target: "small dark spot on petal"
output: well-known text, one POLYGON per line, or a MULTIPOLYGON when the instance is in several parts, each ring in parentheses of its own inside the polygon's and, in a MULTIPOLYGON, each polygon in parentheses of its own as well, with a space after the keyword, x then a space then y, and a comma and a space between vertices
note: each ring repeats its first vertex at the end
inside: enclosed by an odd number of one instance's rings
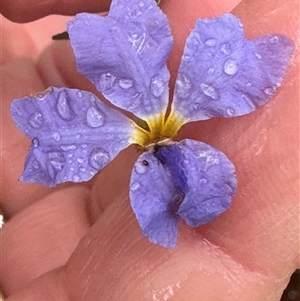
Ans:
POLYGON ((149 166, 149 162, 147 160, 143 160, 142 163, 144 166, 149 166))

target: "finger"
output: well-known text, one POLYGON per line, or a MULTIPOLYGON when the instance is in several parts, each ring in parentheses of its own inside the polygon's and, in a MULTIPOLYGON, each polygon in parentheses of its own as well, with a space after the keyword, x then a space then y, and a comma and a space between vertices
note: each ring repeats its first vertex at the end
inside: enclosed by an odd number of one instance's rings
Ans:
POLYGON ((60 16, 50 16, 41 20, 27 24, 17 24, 12 22, 1 16, 0 16, 2 39, 2 54, 0 58, 0 66, 22 56, 34 57, 41 53, 49 44, 53 35, 63 31, 66 29, 65 24, 69 18, 60 16))
POLYGON ((48 271, 65 264, 71 253, 73 252, 79 241, 86 233, 90 225, 88 213, 86 206, 86 200, 89 196, 89 190, 81 186, 83 185, 78 185, 71 188, 62 189, 58 190, 36 202, 22 211, 7 222, 1 232, 0 248, 2 251, 1 258, 2 256, 1 275, 6 275, 1 278, 1 286, 5 294, 8 295, 23 288, 27 283, 48 271))
POLYGON ((29 22, 47 16, 51 14, 70 15, 74 15, 79 12, 103 12, 108 11, 111 0, 102 0, 98 1, 90 0, 80 0, 75 2, 70 0, 66 1, 46 0, 37 2, 33 0, 3 0, 1 5, 0 12, 2 14, 7 18, 15 22, 29 22))
POLYGON ((58 301, 75 300, 112 300, 187 300, 194 301, 203 299, 208 300, 236 301, 241 299, 245 301, 276 300, 270 298, 270 293, 274 288, 273 278, 250 270, 237 262, 215 245, 211 243, 181 223, 179 242, 174 250, 165 249, 149 243, 147 239, 139 237, 140 231, 127 199, 122 199, 111 204, 81 242, 76 250, 64 268, 45 275, 35 281, 22 291, 11 296, 7 301, 28 300, 40 300, 49 301, 54 299, 58 301))

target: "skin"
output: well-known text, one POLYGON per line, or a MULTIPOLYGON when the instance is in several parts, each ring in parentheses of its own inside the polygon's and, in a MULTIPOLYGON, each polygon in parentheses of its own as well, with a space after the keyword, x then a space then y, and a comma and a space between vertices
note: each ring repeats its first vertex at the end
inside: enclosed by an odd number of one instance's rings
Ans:
MULTIPOLYGON (((13 125, 9 112, 9 105, 12 99, 43 90, 50 85, 74 87, 94 91, 93 86, 83 77, 76 72, 73 55, 68 42, 55 42, 42 51, 48 43, 46 38, 63 30, 64 17, 53 17, 30 24, 23 25, 13 24, 3 18, 2 92, 1 107, 2 118, 1 171, 1 206, 7 221, 1 233, 2 264, 0 268, 2 289, 8 301, 126 300, 218 300, 271 301, 279 300, 292 272, 299 267, 299 179, 297 148, 299 144, 299 118, 298 114, 299 76, 299 52, 296 35, 297 31, 299 4, 297 0, 249 0, 210 1, 163 0, 161 7, 169 17, 176 44, 168 63, 171 71, 173 84, 185 40, 197 17, 215 16, 234 8, 233 13, 243 20, 246 36, 251 39, 264 34, 281 33, 291 38, 296 46, 291 65, 279 91, 268 104, 249 115, 231 119, 217 119, 185 125, 177 139, 192 138, 206 142, 223 151, 236 166, 239 186, 231 208, 217 219, 194 230, 181 222, 179 228, 179 241, 174 251, 151 244, 146 238, 140 238, 140 229, 129 204, 128 189, 131 168, 138 155, 135 147, 128 148, 90 182, 83 184, 64 184, 51 189, 36 185, 18 182, 30 141, 13 125)), ((64 5, 57 5, 60 1, 2 0, 1 14, 14 21, 25 22, 53 13, 71 14, 84 10, 96 11, 107 10, 110 1, 61 1, 64 5)))

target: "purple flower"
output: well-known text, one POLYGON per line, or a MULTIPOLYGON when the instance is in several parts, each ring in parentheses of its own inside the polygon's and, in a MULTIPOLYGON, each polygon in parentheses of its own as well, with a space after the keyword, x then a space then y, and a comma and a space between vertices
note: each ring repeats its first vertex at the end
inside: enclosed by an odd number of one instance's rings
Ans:
POLYGON ((234 166, 222 152, 204 143, 187 139, 180 142, 172 141, 182 125, 188 122, 218 117, 233 117, 247 114, 268 101, 276 91, 288 66, 293 47, 291 40, 281 35, 269 35, 250 41, 244 38, 241 20, 230 14, 224 14, 218 18, 198 20, 187 40, 177 78, 171 112, 167 117, 169 71, 166 66, 166 60, 172 48, 173 41, 167 19, 153 0, 113 0, 109 14, 105 17, 86 13, 78 14, 68 25, 68 31, 76 59, 77 67, 111 103, 134 114, 146 126, 141 126, 100 101, 90 92, 73 89, 52 87, 42 93, 12 101, 11 110, 14 123, 33 141, 20 180, 50 186, 68 181, 77 182, 88 181, 121 151, 131 144, 140 145, 144 150, 133 167, 130 185, 130 201, 144 235, 152 242, 170 248, 175 246, 177 238, 177 227, 180 217, 193 227, 209 222, 228 209, 237 186, 234 166))

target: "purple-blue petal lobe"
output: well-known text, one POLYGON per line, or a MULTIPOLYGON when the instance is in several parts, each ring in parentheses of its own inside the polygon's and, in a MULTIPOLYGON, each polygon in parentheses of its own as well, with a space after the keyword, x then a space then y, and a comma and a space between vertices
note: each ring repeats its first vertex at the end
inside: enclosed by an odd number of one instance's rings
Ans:
POLYGON ((142 234, 148 237, 151 242, 169 248, 174 248, 177 240, 177 225, 179 220, 179 216, 176 212, 176 204, 181 197, 181 193, 176 187, 173 182, 171 175, 167 173, 162 163, 151 153, 145 152, 139 157, 133 168, 130 183, 130 200, 132 208, 142 229, 142 234))
POLYGON ((25 162, 25 167, 20 179, 25 182, 36 183, 47 186, 51 186, 68 181, 75 182, 87 181, 112 160, 118 153, 129 145, 132 132, 135 126, 133 122, 120 113, 104 104, 92 93, 75 89, 59 88, 49 88, 46 92, 13 101, 10 109, 13 119, 18 128, 32 140, 31 146, 25 162))
POLYGON ((287 68, 290 62, 290 58, 294 48, 293 43, 287 38, 281 35, 268 35, 248 42, 244 36, 242 23, 239 19, 231 14, 224 14, 218 18, 198 20, 195 27, 187 39, 175 87, 173 110, 181 116, 185 121, 205 120, 214 117, 232 117, 246 114, 265 104, 275 93, 280 85, 287 68))
POLYGON ((93 82, 97 89, 113 104, 130 112, 143 119, 166 111, 168 100, 168 92, 169 72, 166 66, 166 60, 171 50, 173 42, 167 18, 153 0, 133 0, 129 1, 113 0, 110 11, 107 17, 102 17, 97 15, 85 13, 79 14, 68 24, 68 31, 76 59, 77 67, 80 72, 93 82))
POLYGON ((179 204, 176 212, 190 225, 194 227, 204 224, 214 219, 230 207, 231 202, 231 198, 236 192, 237 183, 234 166, 224 154, 218 150, 202 142, 187 139, 180 142, 159 148, 155 155, 159 159, 163 158, 163 164, 165 169, 171 176, 174 181, 174 185, 180 189, 183 195, 181 203, 179 204), (172 153, 176 154, 176 160, 171 154, 172 153))

